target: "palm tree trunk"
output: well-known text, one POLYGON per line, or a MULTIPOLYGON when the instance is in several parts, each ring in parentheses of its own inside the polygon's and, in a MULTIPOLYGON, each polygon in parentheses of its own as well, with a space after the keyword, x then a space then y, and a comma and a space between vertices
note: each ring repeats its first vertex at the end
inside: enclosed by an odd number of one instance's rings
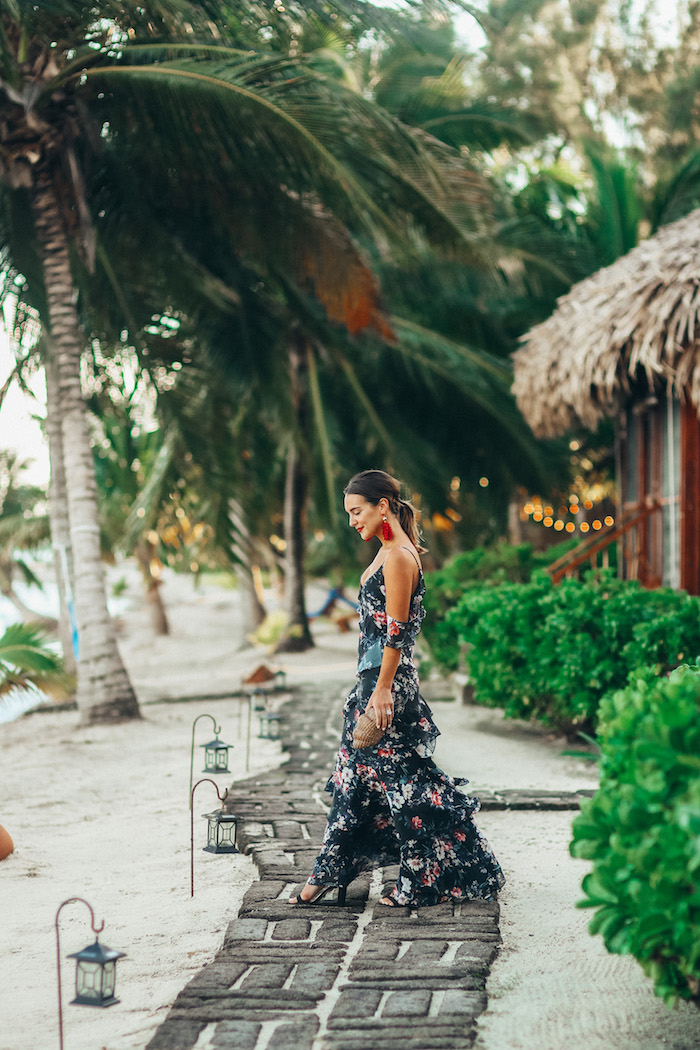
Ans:
POLYGON ((43 165, 37 171, 31 193, 36 232, 41 252, 51 335, 58 372, 60 399, 63 413, 61 431, 71 542, 74 558, 75 601, 79 640, 77 703, 84 723, 106 722, 140 717, 138 704, 118 650, 114 626, 108 611, 104 575, 100 553, 100 534, 97 511, 97 492, 85 404, 82 393, 80 373, 82 340, 77 315, 67 239, 56 194, 49 169, 43 165))
MULTIPOLYGON (((47 394, 46 430, 48 438, 51 469, 49 491, 49 511, 52 547, 54 554, 55 571, 59 600, 58 634, 62 647, 65 671, 71 675, 76 675, 77 669, 71 614, 73 584, 72 551, 70 544, 68 512, 61 434, 61 402, 58 389, 58 371, 49 345, 44 360, 47 394)), ((48 337, 44 334, 44 343, 49 344, 48 337)))
POLYGON ((136 558, 140 568, 146 590, 146 595, 151 611, 153 629, 156 634, 162 636, 170 634, 170 628, 165 607, 162 600, 161 591, 161 581, 152 573, 151 564, 156 552, 154 545, 147 540, 142 540, 136 545, 135 552, 136 558))
POLYGON ((244 621, 248 632, 254 631, 265 619, 266 611, 258 592, 253 573, 253 542, 241 504, 232 498, 229 502, 229 515, 235 530, 233 545, 233 552, 237 560, 235 567, 235 573, 243 589, 246 605, 244 612, 244 621))
POLYGON ((308 398, 305 381, 306 363, 306 348, 303 338, 299 337, 298 342, 293 344, 290 350, 290 365, 291 395, 296 417, 296 430, 289 447, 286 469, 284 519, 285 541, 285 601, 288 620, 284 635, 276 647, 277 652, 303 651, 315 645, 309 629, 305 603, 305 522, 309 485, 309 478, 302 445, 307 429, 309 414, 308 398))

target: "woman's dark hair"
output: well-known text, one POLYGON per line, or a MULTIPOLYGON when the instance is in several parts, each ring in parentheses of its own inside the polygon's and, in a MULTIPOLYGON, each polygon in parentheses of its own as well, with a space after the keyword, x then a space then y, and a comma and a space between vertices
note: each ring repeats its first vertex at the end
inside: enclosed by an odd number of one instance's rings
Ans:
POLYGON ((421 544, 421 537, 414 508, 411 502, 401 498, 401 484, 393 477, 382 470, 373 469, 360 472, 351 479, 344 489, 344 496, 351 494, 362 496, 370 503, 376 506, 382 498, 386 498, 390 509, 398 518, 401 526, 419 553, 425 553, 426 549, 421 544))

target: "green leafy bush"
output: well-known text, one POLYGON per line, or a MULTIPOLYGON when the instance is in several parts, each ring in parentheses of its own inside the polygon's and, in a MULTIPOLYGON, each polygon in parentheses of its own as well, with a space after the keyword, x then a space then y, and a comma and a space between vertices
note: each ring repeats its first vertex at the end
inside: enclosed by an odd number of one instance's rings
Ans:
POLYGON ((423 629, 423 634, 435 659, 443 666, 452 670, 456 669, 460 655, 460 643, 456 626, 445 621, 448 613, 459 601, 465 592, 474 588, 499 586, 508 582, 528 583, 534 571, 544 568, 576 544, 577 539, 569 539, 542 552, 536 552, 531 544, 510 545, 501 543, 491 546, 475 548, 457 555, 441 569, 427 574, 425 606, 428 614, 423 629))
POLYGON ((507 716, 526 718, 534 717, 567 733, 594 729, 600 698, 607 692, 624 687, 631 671, 643 666, 662 674, 700 651, 700 602, 687 594, 666 589, 649 591, 632 581, 618 581, 605 574, 591 574, 583 581, 569 578, 554 586, 546 574, 537 572, 531 582, 466 591, 455 607, 448 612, 438 636, 443 646, 463 647, 477 702, 505 708, 507 716))
POLYGON ((668 678, 650 681, 635 677, 627 688, 609 695, 601 702, 599 740, 602 750, 600 787, 592 799, 585 802, 573 825, 572 856, 593 860, 593 871, 582 880, 586 898, 578 906, 598 908, 589 925, 590 933, 601 935, 609 952, 633 955, 654 983, 656 992, 669 1003, 681 998, 700 1001, 700 668, 684 666, 672 672, 668 678))

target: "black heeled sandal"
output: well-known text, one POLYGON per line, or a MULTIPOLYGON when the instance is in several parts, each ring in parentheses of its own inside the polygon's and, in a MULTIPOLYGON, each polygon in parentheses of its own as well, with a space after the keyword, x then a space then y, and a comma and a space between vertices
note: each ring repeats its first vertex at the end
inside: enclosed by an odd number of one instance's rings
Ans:
POLYGON ((312 905, 320 903, 326 895, 334 890, 337 890, 337 906, 345 906, 347 886, 321 886, 316 888, 320 891, 316 893, 311 898, 307 899, 302 898, 300 893, 289 899, 288 903, 295 905, 312 905))

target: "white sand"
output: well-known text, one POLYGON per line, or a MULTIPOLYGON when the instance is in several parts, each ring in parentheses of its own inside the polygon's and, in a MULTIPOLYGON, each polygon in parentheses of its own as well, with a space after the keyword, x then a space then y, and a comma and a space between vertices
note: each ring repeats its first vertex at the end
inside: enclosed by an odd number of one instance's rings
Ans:
MULTIPOLYGON (((92 943, 89 910, 77 902, 64 908, 60 918, 65 1042, 66 1050, 142 1050, 184 985, 215 954, 248 886, 256 877, 255 867, 247 856, 205 854, 206 823, 200 815, 220 807, 213 785, 201 784, 195 795, 195 898, 190 898, 190 822, 188 798, 192 722, 206 711, 221 724, 221 738, 234 746, 229 762, 231 773, 216 778, 222 792, 233 781, 276 766, 283 757, 279 743, 257 739, 257 725, 253 726, 249 773, 246 769, 247 708, 235 699, 213 699, 183 703, 153 703, 159 697, 218 695, 238 688, 244 676, 261 663, 287 670, 289 683, 354 677, 356 639, 324 624, 317 629, 319 647, 308 654, 293 654, 275 662, 264 651, 244 647, 244 624, 237 592, 216 587, 195 588, 191 579, 167 575, 164 593, 172 628, 171 636, 154 637, 142 598, 138 576, 127 563, 110 571, 112 581, 123 576, 128 586, 121 605, 129 610, 120 623, 120 647, 142 705, 143 721, 80 729, 76 712, 38 714, 0 725, 0 821, 14 839, 15 852, 0 864, 2 939, 0 955, 0 1050, 48 1050, 58 1045, 54 916, 63 899, 85 897, 105 925, 101 942, 128 955, 117 964, 117 1004, 103 1011, 73 1006, 75 963, 64 957, 92 943)), ((202 718, 196 727, 195 782, 204 775, 201 744, 213 738, 212 722, 202 718)), ((324 588, 314 588, 309 599, 320 606, 324 588)), ((337 688, 328 701, 337 706, 337 688)))
MULTIPOLYGON (((587 924, 593 912, 575 907, 582 897, 581 882, 591 865, 570 857, 571 825, 575 812, 492 811, 479 813, 476 820, 493 846, 508 880, 501 896, 501 931, 503 944, 487 984, 489 1007, 479 1020, 476 1050, 658 1050, 697 1050, 700 1045, 700 1010, 686 1002, 671 1011, 654 995, 652 985, 634 959, 608 954, 600 937, 588 935, 587 924)), ((560 754, 562 750, 577 747, 530 724, 504 719, 500 710, 437 703, 432 705, 442 733, 436 749, 436 760, 453 775, 468 775, 475 795, 482 788, 543 788, 549 790, 573 790, 596 787, 596 765, 560 754)))
MULTIPOLYGON (((57 1012, 54 916, 62 899, 84 896, 106 926, 100 941, 128 955, 117 964, 117 993, 122 1002, 104 1011, 63 1005, 67 1048, 78 1050, 142 1048, 187 980, 213 955, 255 872, 249 857, 205 854, 206 824, 200 814, 220 807, 213 785, 202 784, 195 793, 195 899, 190 898, 188 779, 192 720, 205 709, 219 719, 226 742, 236 742, 233 702, 166 704, 146 707, 144 722, 76 730, 74 714, 36 715, 2 727, 3 757, 2 821, 15 839, 15 853, 0 865, 0 891, 3 913, 3 950, 0 954, 0 1049, 7 1050, 57 1046, 57 1012)), ((63 957, 92 943, 87 907, 73 903, 61 912, 61 945, 63 957)), ((279 744, 256 740, 253 770, 275 765, 279 758, 279 744)), ((221 791, 234 777, 243 775, 244 748, 237 745, 231 764, 233 776, 217 776, 221 791)), ((68 960, 63 963, 64 1004, 74 997, 75 963, 68 960)), ((197 726, 198 743, 212 739, 211 723, 203 719, 197 726)), ((201 752, 196 756, 195 781, 202 775, 201 752)))
MULTIPOLYGON (((85 896, 105 923, 104 944, 129 953, 118 965, 118 1005, 103 1011, 64 1006, 66 1050, 142 1050, 178 992, 219 947, 223 932, 255 874, 248 858, 204 854, 205 823, 199 814, 219 806, 212 786, 202 784, 195 801, 196 897, 189 898, 189 817, 187 793, 191 723, 196 715, 208 710, 222 723, 222 738, 234 744, 230 776, 219 777, 222 787, 246 773, 235 700, 180 703, 144 705, 145 722, 77 730, 75 713, 38 715, 1 726, 0 820, 15 838, 16 853, 0 864, 3 940, 0 955, 0 1050, 52 1050, 57 1046, 54 921, 57 905, 68 896, 85 896)), ((484 812, 477 817, 506 871, 508 883, 502 897, 503 947, 488 982, 489 1006, 479 1025, 478 1050, 695 1050, 700 1044, 700 1012, 686 1004, 674 1012, 667 1011, 634 960, 607 955, 601 941, 585 932, 589 913, 574 908, 587 865, 568 856, 571 813, 525 813, 484 812)), ((153 639, 131 570, 127 570, 132 607, 120 644, 142 702, 165 696, 225 693, 266 655, 240 649, 243 627, 236 593, 212 588, 197 592, 188 580, 169 578, 165 592, 174 628, 171 638, 153 639)), ((452 774, 469 776, 472 790, 511 787, 567 790, 595 786, 595 767, 559 754, 566 744, 535 727, 505 720, 499 711, 434 702, 435 715, 442 732, 435 759, 452 774)), ((336 681, 353 682, 355 639, 320 623, 314 630, 319 647, 311 653, 283 657, 291 684, 329 680, 328 705, 338 705, 336 681)), ((76 903, 63 910, 61 922, 63 956, 91 943, 87 909, 76 903)), ((252 769, 268 768, 280 760, 279 745, 255 739, 252 769)), ((64 1003, 73 997, 74 963, 64 960, 64 1003)), ((207 719, 198 724, 197 743, 211 738, 207 719)), ((323 589, 312 590, 310 607, 320 606, 323 589)))

